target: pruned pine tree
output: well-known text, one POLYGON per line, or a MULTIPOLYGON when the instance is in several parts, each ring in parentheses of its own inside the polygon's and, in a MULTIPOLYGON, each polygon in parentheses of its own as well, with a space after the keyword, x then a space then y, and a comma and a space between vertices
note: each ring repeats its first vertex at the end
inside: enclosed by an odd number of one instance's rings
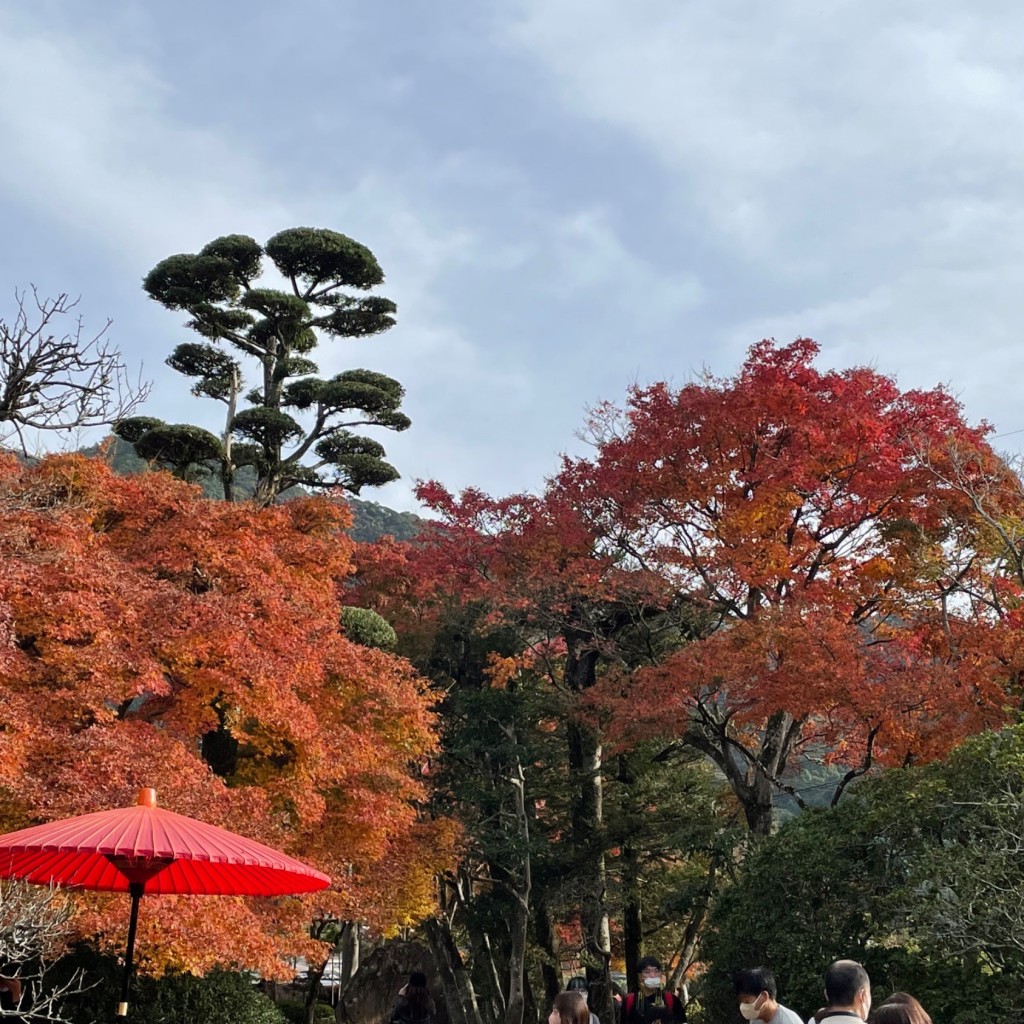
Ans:
POLYGON ((364 486, 378 486, 399 477, 380 443, 353 430, 369 426, 401 431, 411 424, 400 408, 405 389, 391 376, 365 369, 350 369, 325 379, 311 356, 323 338, 359 338, 379 334, 394 326, 396 307, 390 299, 368 293, 383 282, 384 275, 371 250, 346 236, 326 229, 295 228, 280 232, 262 246, 246 235, 229 235, 210 242, 197 254, 174 255, 160 262, 143 280, 146 292, 165 307, 189 314, 188 326, 205 340, 178 345, 166 363, 193 381, 192 394, 221 402, 226 406, 225 428, 220 438, 203 428, 139 417, 121 421, 114 432, 135 444, 140 455, 183 476, 212 471, 220 477, 227 500, 235 498, 234 477, 238 467, 253 466, 257 477, 254 500, 266 505, 291 486, 340 487, 356 495, 364 486), (283 281, 273 288, 263 281, 268 261, 283 281), (252 367, 254 385, 247 390, 243 371, 252 367))

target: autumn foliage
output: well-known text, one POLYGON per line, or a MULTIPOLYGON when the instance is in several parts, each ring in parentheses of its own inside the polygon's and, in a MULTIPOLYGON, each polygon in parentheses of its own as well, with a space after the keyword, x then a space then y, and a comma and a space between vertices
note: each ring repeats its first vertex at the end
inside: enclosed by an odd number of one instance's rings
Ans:
MULTIPOLYGON (((0 460, 0 826, 4 829, 129 803, 139 785, 156 786, 162 805, 272 844, 328 872, 336 883, 326 894, 271 903, 225 898, 150 898, 140 921, 140 946, 153 963, 202 971, 214 963, 235 963, 278 974, 281 954, 310 951, 306 937, 311 914, 327 911, 385 929, 409 923, 431 910, 433 876, 453 848, 450 827, 418 823, 415 803, 424 794, 418 766, 434 747, 433 724, 425 686, 403 659, 350 642, 338 629, 345 580, 352 570, 352 545, 342 533, 348 510, 326 499, 296 501, 265 509, 202 500, 195 489, 160 472, 118 478, 99 460, 61 456, 28 468, 12 459, 0 460)), ((81 930, 122 939, 127 908, 124 899, 82 897, 81 930)))
POLYGON ((983 528, 962 476, 1004 472, 985 440, 987 429, 966 424, 958 404, 944 389, 903 392, 893 380, 867 368, 825 372, 814 366, 818 346, 805 338, 787 346, 756 344, 735 378, 703 377, 678 389, 661 384, 631 390, 624 408, 605 405, 593 412, 587 430, 594 454, 566 461, 542 494, 496 499, 472 490, 456 498, 438 484, 424 485, 420 494, 444 519, 430 542, 408 556, 416 568, 408 590, 421 594, 431 578, 440 592, 486 602, 493 618, 516 624, 528 657, 547 659, 555 680, 582 691, 610 737, 623 744, 651 735, 674 737, 704 752, 724 771, 756 832, 770 828, 772 802, 796 756, 805 753, 847 768, 851 778, 875 765, 924 761, 946 753, 962 736, 1005 720, 1008 667, 1006 617, 967 597, 967 582, 983 594, 998 583, 995 561, 976 558, 983 528), (957 452, 971 451, 972 466, 953 465, 957 452))
POLYGON ((601 408, 590 423, 597 456, 567 465, 557 484, 582 494, 581 509, 599 536, 642 570, 656 573, 714 617, 712 629, 662 664, 638 675, 629 697, 641 708, 655 708, 704 746, 732 738, 740 754, 761 742, 771 717, 784 750, 815 742, 836 762, 858 765, 926 760, 944 753, 964 735, 1001 720, 1006 680, 993 661, 983 663, 956 643, 957 635, 975 625, 957 600, 949 540, 971 528, 976 512, 965 494, 935 471, 959 445, 994 463, 983 429, 967 426, 956 401, 942 389, 902 392, 892 380, 867 368, 823 372, 812 365, 818 346, 803 339, 785 347, 756 345, 739 375, 728 380, 707 378, 674 390, 661 384, 631 392, 625 410, 601 408))

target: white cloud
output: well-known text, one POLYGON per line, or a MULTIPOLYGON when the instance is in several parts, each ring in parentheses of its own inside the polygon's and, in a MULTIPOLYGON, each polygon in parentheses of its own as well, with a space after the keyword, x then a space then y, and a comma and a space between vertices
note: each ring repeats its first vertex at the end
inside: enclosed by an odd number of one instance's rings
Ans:
POLYGON ((589 209, 573 213, 556 221, 553 230, 553 252, 555 270, 550 279, 550 287, 561 292, 590 293, 591 302, 594 292, 602 293, 628 308, 632 322, 640 329, 669 324, 680 314, 697 306, 703 295, 703 289, 696 275, 685 273, 671 274, 641 258, 627 247, 613 227, 608 210, 589 209))
POLYGON ((256 233, 280 223, 285 210, 263 187, 259 167, 230 141, 205 130, 175 123, 165 111, 169 88, 140 62, 115 52, 104 52, 56 30, 8 19, 0 23, 0 131, 10 158, 0 162, 0 189, 11 199, 40 209, 63 227, 74 227, 115 260, 129 264, 138 272, 160 257, 236 228, 241 217, 256 233))
POLYGON ((567 110, 640 143, 673 179, 666 208, 680 226, 696 223, 723 260, 716 282, 717 320, 706 325, 715 370, 731 373, 746 346, 762 337, 814 336, 824 345, 824 359, 836 365, 870 361, 913 387, 949 380, 975 418, 988 417, 1007 430, 1023 426, 1016 383, 1024 354, 1018 339, 1024 309, 1024 8, 1006 1, 980 8, 966 0, 894 4, 881 0, 763 4, 733 0, 635 0, 519 0, 517 16, 505 20, 506 44, 534 57, 567 110))
POLYGON ((633 134, 679 175, 678 188, 750 257, 766 257, 781 243, 776 259, 800 258, 793 243, 809 234, 824 243, 856 237, 863 218, 876 224, 888 214, 896 214, 902 242, 913 243, 911 225, 897 216, 906 202, 919 209, 922 198, 995 185, 1015 190, 1024 147, 1024 8, 1001 3, 998 17, 976 15, 967 0, 896 5, 880 0, 824 4, 799 0, 778 4, 660 0, 521 0, 521 17, 508 25, 509 39, 538 57, 569 108, 633 134))

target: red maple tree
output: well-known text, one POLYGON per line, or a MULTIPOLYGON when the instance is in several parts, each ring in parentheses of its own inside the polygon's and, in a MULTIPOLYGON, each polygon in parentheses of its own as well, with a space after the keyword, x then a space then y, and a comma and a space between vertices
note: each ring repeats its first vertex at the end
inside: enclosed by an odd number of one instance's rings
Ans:
MULTIPOLYGON (((664 578, 681 598, 694 603, 708 624, 703 634, 657 666, 630 675, 618 721, 619 734, 642 728, 674 733, 713 758, 733 786, 754 832, 770 829, 773 798, 796 751, 813 752, 849 769, 838 788, 877 762, 891 764, 940 756, 967 733, 1003 720, 1006 676, 965 657, 951 638, 969 625, 938 582, 948 577, 946 539, 972 522, 976 512, 961 490, 942 481, 935 471, 956 443, 993 457, 985 441, 986 428, 968 426, 956 401, 944 389, 902 392, 894 381, 868 368, 824 372, 813 365, 818 346, 805 338, 783 348, 767 341, 753 347, 738 376, 728 379, 704 378, 675 390, 663 384, 632 390, 625 409, 600 408, 589 425, 596 455, 566 464, 555 486, 580 494, 580 512, 603 544, 622 553, 626 563, 664 578), (934 628, 942 605, 944 630, 934 628)), ((622 693, 622 679, 608 679, 608 692, 622 693)))
MULTIPOLYGON (((756 344, 735 378, 705 377, 675 390, 664 383, 631 390, 624 409, 602 405, 588 423, 593 456, 567 460, 542 494, 495 499, 473 490, 456 498, 435 482, 422 486, 421 496, 443 521, 415 550, 382 552, 394 580, 405 557, 405 582, 397 603, 421 616, 449 601, 484 601, 491 617, 520 629, 524 659, 548 671, 554 684, 580 696, 576 768, 597 778, 603 733, 622 743, 657 734, 699 748, 725 773, 754 832, 768 832, 779 790, 795 792, 786 775, 800 754, 844 767, 836 792, 875 763, 892 764, 938 757, 965 734, 1005 720, 1007 674, 992 646, 1002 643, 995 618, 972 614, 960 598, 968 577, 955 566, 949 538, 978 532, 976 504, 949 476, 951 452, 970 448, 983 462, 999 464, 985 440, 987 428, 967 425, 957 402, 944 390, 902 391, 893 380, 868 368, 826 372, 814 366, 818 345, 806 338, 786 346, 756 344)), ((985 587, 999 572, 975 560, 973 586, 985 587)), ((593 808, 580 803, 580 820, 593 820, 593 808)))

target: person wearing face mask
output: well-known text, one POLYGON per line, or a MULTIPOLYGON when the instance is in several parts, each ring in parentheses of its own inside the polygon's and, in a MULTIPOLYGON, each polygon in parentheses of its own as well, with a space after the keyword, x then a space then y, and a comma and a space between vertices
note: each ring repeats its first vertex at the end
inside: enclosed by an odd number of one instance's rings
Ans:
POLYGON ((628 993, 622 1005, 621 1024, 654 1024, 659 1021, 668 1024, 685 1024, 685 1012, 682 1002, 674 995, 664 990, 662 965, 656 957, 646 956, 639 961, 639 985, 637 991, 628 993))
POLYGON ((763 967, 758 967, 737 972, 734 978, 734 989, 739 1001, 739 1012, 744 1019, 750 1021, 760 1021, 766 1024, 804 1024, 796 1013, 777 1002, 777 988, 775 979, 771 971, 763 967))
MULTIPOLYGON (((570 979, 566 986, 566 991, 571 992, 577 992, 586 1002, 588 999, 588 983, 586 977, 582 976, 577 976, 570 979)), ((589 1017, 589 1024, 600 1024, 599 1018, 591 1011, 589 1017)))
POLYGON ((866 971, 860 964, 852 960, 837 960, 827 970, 825 976, 825 993, 827 1000, 827 1007, 816 1014, 817 1024, 847 1024, 852 1020, 867 1020, 871 1009, 871 995, 870 980, 866 971))

